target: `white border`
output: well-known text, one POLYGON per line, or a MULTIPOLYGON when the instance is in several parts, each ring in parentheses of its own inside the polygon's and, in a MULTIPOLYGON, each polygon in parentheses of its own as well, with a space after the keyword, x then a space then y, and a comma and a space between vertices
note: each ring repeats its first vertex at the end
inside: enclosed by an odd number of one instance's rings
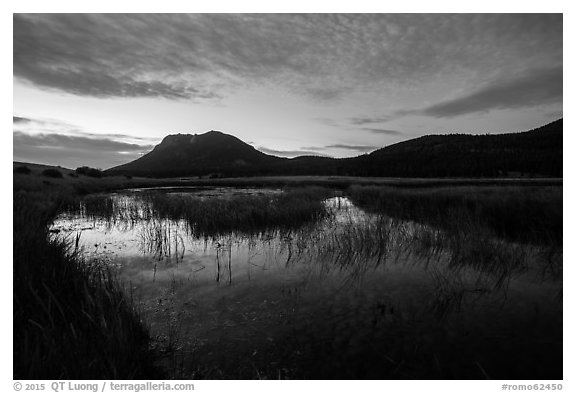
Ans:
MULTIPOLYGON (((23 0, 3 2, 1 24, 3 53, 10 53, 2 63, 2 91, 4 111, 12 110, 13 64, 8 58, 12 59, 12 12, 36 12, 41 13, 64 12, 231 12, 357 12, 376 13, 380 12, 457 13, 483 12, 516 13, 564 13, 564 130, 564 231, 565 237, 564 260, 564 281, 572 285, 574 277, 575 248, 571 236, 570 226, 576 218, 574 205, 570 203, 574 194, 574 157, 571 153, 574 146, 574 123, 570 112, 573 102, 574 77, 571 71, 575 70, 573 59, 573 41, 568 37, 576 37, 573 8, 568 1, 525 2, 488 0, 472 4, 460 1, 428 1, 392 2, 361 0, 343 2, 298 0, 280 3, 260 0, 194 2, 190 1, 169 1, 141 3, 112 0, 100 0, 95 2, 23 0)), ((500 392, 502 383, 534 383, 538 381, 281 381, 195 381, 195 391, 241 391, 268 392, 272 389, 279 393, 307 389, 318 391, 324 389, 335 392, 366 391, 469 392, 500 392)), ((4 349, 0 366, 2 391, 13 391, 12 368, 12 283, 11 264, 8 257, 12 255, 12 203, 11 192, 6 183, 2 195, 4 224, 2 228, 5 270, 1 287, 2 311, 10 316, 1 326, 4 349)), ((574 289, 568 284, 564 294, 564 391, 574 391, 573 381, 574 365, 573 357, 575 324, 574 319, 574 289)), ((1 117, 6 129, 2 133, 2 178, 12 180, 12 165, 11 122, 11 113, 1 117)), ((542 381, 547 383, 556 381, 542 381)))

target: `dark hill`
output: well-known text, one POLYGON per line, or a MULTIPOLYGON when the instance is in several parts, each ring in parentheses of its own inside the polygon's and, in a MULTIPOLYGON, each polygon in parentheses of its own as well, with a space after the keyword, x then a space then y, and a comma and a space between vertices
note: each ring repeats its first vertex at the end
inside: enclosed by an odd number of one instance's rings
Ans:
POLYGON ((128 174, 132 175, 158 177, 189 176, 215 174, 230 176, 240 176, 250 174, 259 173, 264 167, 274 165, 285 160, 285 159, 263 153, 233 136, 216 131, 211 131, 200 135, 184 134, 168 135, 149 153, 134 161, 108 170, 109 173, 128 174))
POLYGON ((530 131, 517 133, 488 135, 467 135, 463 134, 441 135, 430 135, 398 143, 375 151, 370 154, 351 159, 349 167, 352 174, 360 176, 439 177, 487 177, 528 175, 535 176, 562 177, 563 120, 561 119, 530 131))
POLYGON ((158 177, 189 176, 217 174, 225 176, 278 175, 333 175, 399 177, 475 177, 526 176, 562 177, 563 120, 561 119, 531 131, 507 134, 481 135, 452 134, 448 135, 429 135, 391 145, 368 154, 352 158, 338 159, 324 157, 304 156, 288 159, 265 154, 235 137, 216 131, 198 135, 182 134, 168 136, 148 154, 132 162, 107 170, 108 173, 158 177))

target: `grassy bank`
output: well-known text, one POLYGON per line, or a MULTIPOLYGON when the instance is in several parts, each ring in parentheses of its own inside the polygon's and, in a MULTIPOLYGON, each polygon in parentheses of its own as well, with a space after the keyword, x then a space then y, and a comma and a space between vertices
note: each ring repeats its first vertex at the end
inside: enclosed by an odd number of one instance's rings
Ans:
POLYGON ((148 348, 149 335, 138 314, 110 271, 95 260, 85 261, 75 252, 73 239, 66 240, 51 238, 47 227, 58 210, 60 197, 55 194, 42 194, 19 191, 14 194, 13 250, 14 310, 14 379, 147 379, 159 376, 148 348))
POLYGON ((14 162, 14 177, 13 186, 14 190, 42 191, 74 193, 81 195, 132 188, 151 187, 178 187, 201 186, 236 187, 292 187, 319 186, 338 189, 345 189, 353 185, 366 186, 391 186, 399 188, 421 188, 459 186, 512 186, 516 187, 545 186, 562 186, 562 179, 534 178, 485 178, 481 179, 451 178, 390 178, 368 177, 338 176, 268 176, 225 178, 182 177, 174 178, 153 178, 114 176, 107 176, 98 178, 77 174, 71 169, 35 164, 14 162), (60 171, 63 177, 50 177, 42 174, 47 168, 60 171), (22 171, 23 166, 28 170, 22 171))

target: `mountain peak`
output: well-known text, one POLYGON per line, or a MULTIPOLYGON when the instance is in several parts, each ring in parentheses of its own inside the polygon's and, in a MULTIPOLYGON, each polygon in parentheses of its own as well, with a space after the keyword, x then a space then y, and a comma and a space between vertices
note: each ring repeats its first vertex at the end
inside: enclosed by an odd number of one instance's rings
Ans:
POLYGON ((232 135, 226 134, 220 131, 212 130, 200 134, 196 133, 193 134, 189 133, 184 133, 170 134, 164 137, 162 141, 163 142, 165 141, 184 140, 188 138, 196 138, 201 137, 199 138, 209 137, 224 136, 233 137, 232 135))
POLYGON ((192 145, 198 143, 208 143, 212 144, 217 143, 225 143, 227 139, 228 141, 234 140, 243 143, 241 140, 231 135, 218 131, 213 130, 200 134, 190 134, 188 133, 184 134, 180 133, 176 134, 170 134, 163 138, 160 144, 156 146, 155 150, 167 148, 175 146, 188 145, 192 145))
POLYGON ((275 161, 283 160, 277 157, 270 156, 257 150, 252 146, 233 136, 219 131, 212 130, 202 134, 169 134, 149 153, 132 162, 113 168, 112 171, 130 173, 138 175, 166 176, 199 175, 215 173, 235 174, 255 172, 275 161))

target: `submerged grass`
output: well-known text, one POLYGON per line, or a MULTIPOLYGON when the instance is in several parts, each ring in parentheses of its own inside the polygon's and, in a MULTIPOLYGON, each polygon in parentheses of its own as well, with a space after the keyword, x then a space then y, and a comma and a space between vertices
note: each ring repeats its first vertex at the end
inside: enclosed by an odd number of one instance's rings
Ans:
POLYGON ((47 226, 58 211, 57 198, 47 199, 45 195, 23 192, 14 193, 14 256, 13 260, 14 270, 14 379, 149 379, 159 376, 148 348, 148 333, 136 311, 109 269, 95 261, 84 260, 71 241, 51 237, 47 226))

